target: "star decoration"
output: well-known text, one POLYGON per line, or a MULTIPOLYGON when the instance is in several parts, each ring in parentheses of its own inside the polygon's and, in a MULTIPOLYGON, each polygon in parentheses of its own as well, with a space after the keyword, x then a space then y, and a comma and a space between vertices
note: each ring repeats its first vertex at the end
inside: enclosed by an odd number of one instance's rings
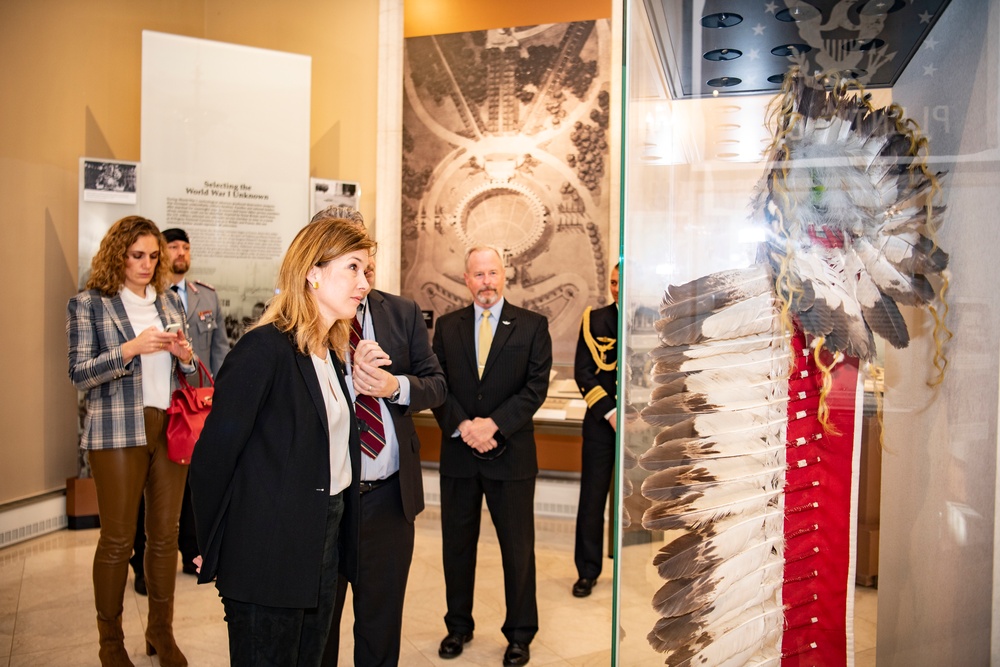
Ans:
POLYGON ((751 60, 756 60, 760 57, 758 49, 750 49, 748 56, 751 60))
POLYGON ((765 5, 765 9, 766 13, 775 13, 777 9, 777 5, 773 2, 770 2, 765 5))
POLYGON ((926 11, 920 14, 919 13, 920 23, 925 24, 930 22, 933 17, 933 15, 926 11))
POLYGON ((932 37, 928 37, 924 42, 924 47, 928 49, 932 49, 933 50, 936 46, 938 42, 932 37))
POLYGON ((924 67, 924 76, 934 76, 937 70, 933 64, 924 67))
POLYGON ((760 36, 764 34, 765 26, 759 23, 757 25, 753 27, 753 31, 756 36, 760 36))

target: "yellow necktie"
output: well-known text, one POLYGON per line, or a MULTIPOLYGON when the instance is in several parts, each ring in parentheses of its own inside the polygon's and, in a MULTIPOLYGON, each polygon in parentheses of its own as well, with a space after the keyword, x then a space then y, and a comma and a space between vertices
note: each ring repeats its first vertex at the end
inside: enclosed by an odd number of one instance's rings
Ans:
POLYGON ((488 310, 483 310, 479 331, 478 356, 478 373, 480 378, 482 377, 492 342, 493 334, 489 319, 492 313, 488 310))

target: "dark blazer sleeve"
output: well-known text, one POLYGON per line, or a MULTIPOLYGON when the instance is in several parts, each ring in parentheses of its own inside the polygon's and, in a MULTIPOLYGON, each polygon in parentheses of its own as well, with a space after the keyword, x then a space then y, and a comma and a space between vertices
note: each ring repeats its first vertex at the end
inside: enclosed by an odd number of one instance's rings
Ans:
POLYGON ((377 342, 390 357, 392 364, 385 370, 394 375, 407 377, 410 387, 409 404, 385 402, 391 415, 399 449, 399 478, 404 517, 412 522, 424 506, 421 464, 419 456, 420 443, 412 417, 413 413, 440 405, 444 400, 446 392, 445 378, 436 357, 432 351, 428 332, 418 305, 409 299, 376 291, 369 294, 369 303, 377 342))
MULTIPOLYGON (((460 369, 450 369, 446 345, 457 345, 458 339, 458 328, 462 322, 455 313, 439 318, 438 323, 435 328, 432 348, 448 384, 454 384, 454 379, 457 375, 461 375, 460 369)), ((459 424, 470 417, 462 406, 455 393, 455 387, 448 385, 445 400, 433 410, 444 438, 448 438, 457 429, 459 424)))
POLYGON ((271 392, 280 358, 280 350, 269 344, 264 336, 248 334, 242 337, 232 352, 229 363, 224 365, 216 379, 213 405, 195 449, 189 471, 189 482, 196 522, 197 539, 203 560, 199 582, 211 582, 217 574, 218 558, 237 465, 254 431, 254 417, 271 392))
MULTIPOLYGON (((447 392, 445 377, 438 360, 431 347, 429 335, 418 305, 411 300, 389 295, 382 295, 393 327, 399 327, 399 334, 392 337, 393 342, 398 341, 400 345, 386 350, 392 360, 392 364, 387 370, 394 375, 405 375, 410 383, 410 403, 405 406, 397 406, 407 415, 437 407, 444 402, 447 392)), ((376 339, 383 338, 376 326, 376 339)))

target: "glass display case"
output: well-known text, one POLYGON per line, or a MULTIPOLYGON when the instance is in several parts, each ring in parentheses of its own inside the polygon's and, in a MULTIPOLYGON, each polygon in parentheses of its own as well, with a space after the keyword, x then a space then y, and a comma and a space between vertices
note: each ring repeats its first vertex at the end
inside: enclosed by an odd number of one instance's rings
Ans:
POLYGON ((997 641, 998 578, 994 576, 998 430, 998 263, 989 256, 998 240, 993 201, 999 194, 1000 3, 817 1, 758 3, 626 1, 621 309, 619 459, 614 661, 620 665, 875 665, 989 664, 997 641))

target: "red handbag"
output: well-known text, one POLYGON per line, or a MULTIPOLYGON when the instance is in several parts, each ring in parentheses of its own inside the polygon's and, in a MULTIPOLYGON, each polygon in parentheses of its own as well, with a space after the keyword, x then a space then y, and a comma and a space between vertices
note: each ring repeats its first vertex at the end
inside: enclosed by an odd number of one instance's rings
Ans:
POLYGON ((199 358, 198 363, 199 387, 191 386, 178 366, 177 372, 181 387, 173 392, 170 405, 166 412, 169 416, 166 434, 168 459, 176 463, 186 465, 190 463, 193 451, 212 405, 214 390, 214 379, 199 358), (209 385, 204 384, 207 376, 209 385))

